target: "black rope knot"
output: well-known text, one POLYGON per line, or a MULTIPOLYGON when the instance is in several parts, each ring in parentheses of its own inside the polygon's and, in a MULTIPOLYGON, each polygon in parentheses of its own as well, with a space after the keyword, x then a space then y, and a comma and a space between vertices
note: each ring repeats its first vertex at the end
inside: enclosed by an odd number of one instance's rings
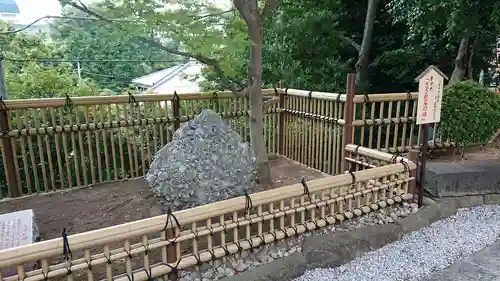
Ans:
POLYGON ((253 204, 251 198, 246 191, 244 193, 246 201, 245 199, 245 209, 244 216, 249 215, 250 212, 253 206, 253 204))
POLYGON ((0 96, 0 110, 4 110, 7 111, 8 109, 2 96, 0 96))
MULTIPOLYGON (((181 227, 176 217, 175 216, 172 212, 171 208, 169 207, 167 210, 167 217, 165 225, 162 231, 162 232, 167 230, 169 224, 170 222, 173 226, 175 222, 175 225, 176 227, 180 229, 181 227)), ((177 237, 174 238, 174 239, 175 240, 177 237)))
POLYGON ((356 182, 356 177, 352 169, 348 169, 350 170, 348 171, 352 178, 352 186, 354 189, 356 182))
POLYGON ((72 109, 73 105, 73 103, 71 99, 68 94, 66 94, 65 103, 64 107, 67 109, 72 109))
POLYGON ((312 200, 308 186, 304 177, 301 181, 302 186, 303 184, 304 191, 303 195, 308 197, 309 201, 312 202, 312 200))
MULTIPOLYGON (((71 250, 69 245, 66 228, 63 228, 62 234, 61 234, 63 241, 63 254, 66 261, 67 261, 71 260, 72 256, 71 250)), ((69 232, 71 229, 67 231, 69 232)))

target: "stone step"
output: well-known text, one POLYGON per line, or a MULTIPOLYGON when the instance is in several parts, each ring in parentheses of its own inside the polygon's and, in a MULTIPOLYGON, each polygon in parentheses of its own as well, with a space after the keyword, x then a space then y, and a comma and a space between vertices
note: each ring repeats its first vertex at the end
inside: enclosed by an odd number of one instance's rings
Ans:
POLYGON ((500 160, 465 160, 458 162, 433 162, 427 163, 425 188, 433 197, 461 196, 480 195, 500 192, 500 160))

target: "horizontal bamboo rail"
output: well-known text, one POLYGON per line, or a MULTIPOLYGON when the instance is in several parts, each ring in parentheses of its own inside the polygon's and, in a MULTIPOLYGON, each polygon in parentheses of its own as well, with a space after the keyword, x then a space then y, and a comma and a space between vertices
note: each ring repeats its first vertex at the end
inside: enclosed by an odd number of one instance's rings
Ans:
MULTIPOLYGON (((139 94, 133 95, 97 96, 72 97, 69 99, 73 105, 95 105, 118 104, 127 104, 133 102, 144 102, 167 101, 171 101, 174 97, 174 91, 170 94, 139 94)), ((4 102, 7 109, 20 109, 33 108, 56 107, 62 107, 68 104, 68 98, 46 98, 42 99, 4 100, 4 102)), ((230 99, 234 98, 234 94, 230 91, 224 91, 218 92, 199 93, 187 93, 178 95, 181 100, 202 100, 225 99, 230 99)), ((261 93, 265 96, 272 96, 276 94, 274 89, 263 89, 261 93)))
POLYGON ((4 281, 12 281, 20 279, 27 281, 39 281, 49 278, 71 276, 77 272, 87 272, 87 280, 94 281, 94 270, 98 275, 98 268, 105 268, 106 280, 147 280, 150 276, 157 277, 171 272, 173 268, 182 269, 207 261, 228 255, 331 224, 365 214, 391 204, 411 199, 412 195, 408 193, 408 183, 413 180, 409 173, 416 168, 414 163, 403 158, 395 158, 389 154, 348 144, 346 149, 354 154, 380 161, 389 162, 393 159, 404 162, 369 169, 308 182, 306 194, 303 185, 297 184, 243 196, 165 215, 101 229, 73 235, 67 237, 68 244, 74 254, 82 250, 86 255, 49 264, 47 260, 55 258, 63 254, 64 239, 60 238, 16 248, 0 251, 0 269, 16 268, 18 275, 0 278, 4 281), (111 271, 111 264, 126 259, 125 273, 111 271), (162 251, 162 262, 151 263, 147 252, 162 251), (177 248, 177 257, 169 263, 165 248, 171 245, 177 248), (26 271, 21 265, 36 261, 41 261, 42 268, 26 271), (143 256, 144 264, 137 268, 132 268, 132 258, 143 256), (182 255, 180 245, 185 242, 191 242, 194 247, 182 255), (171 228, 177 234, 174 240, 166 239, 165 232, 171 228), (207 239, 208 243, 202 247, 201 238, 207 239), (219 222, 211 223, 212 218, 221 218, 219 222), (93 254, 90 249, 105 249, 93 254), (161 233, 159 238, 150 237, 155 233, 161 233), (220 237, 221 241, 217 244, 213 237, 220 237), (112 250, 108 245, 119 243, 112 250), (233 231, 232 239, 226 236, 233 231), (244 232, 239 236, 240 227, 244 232), (140 241, 133 243, 138 237, 140 241), (227 215, 233 219, 227 220, 227 215))
POLYGON ((284 88, 286 89, 279 89, 278 92, 280 94, 291 95, 289 96, 305 97, 313 99, 327 100, 332 101, 336 101, 345 102, 347 97, 345 94, 335 93, 322 92, 312 91, 293 89, 290 89, 284 88))

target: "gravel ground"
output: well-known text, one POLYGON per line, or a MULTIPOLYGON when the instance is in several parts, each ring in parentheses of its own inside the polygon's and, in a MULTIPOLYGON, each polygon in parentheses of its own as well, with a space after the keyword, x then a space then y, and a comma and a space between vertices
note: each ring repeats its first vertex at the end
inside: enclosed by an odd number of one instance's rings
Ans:
POLYGON ((370 281, 374 280, 387 281, 420 280, 432 273, 438 271, 463 258, 472 254, 493 243, 498 239, 500 232, 500 205, 488 205, 458 210, 456 215, 434 223, 424 229, 408 234, 401 239, 378 250, 366 254, 345 265, 330 269, 319 269, 308 271, 294 281, 307 281, 311 280, 318 281, 339 281, 343 280, 370 281))
POLYGON ((252 252, 248 251, 232 256, 226 257, 225 259, 215 261, 211 264, 207 263, 189 270, 180 271, 180 277, 179 281, 209 281, 218 280, 228 276, 231 276, 287 256, 293 253, 302 251, 302 242, 305 236, 316 235, 327 235, 339 231, 348 231, 377 224, 384 224, 393 223, 400 219, 418 211, 418 204, 409 204, 405 202, 403 204, 379 210, 351 220, 346 221, 340 224, 327 227, 300 235, 299 237, 282 240, 275 244, 270 244, 257 248, 252 252))

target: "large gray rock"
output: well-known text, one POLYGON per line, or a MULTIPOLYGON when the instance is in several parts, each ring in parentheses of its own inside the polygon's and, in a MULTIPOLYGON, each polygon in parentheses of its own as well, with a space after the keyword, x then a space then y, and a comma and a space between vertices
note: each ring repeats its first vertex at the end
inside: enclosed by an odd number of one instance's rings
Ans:
POLYGON ((211 110, 204 110, 192 120, 182 125, 175 133, 172 140, 158 151, 145 178, 149 185, 157 195, 163 197, 165 205, 173 210, 180 210, 206 204, 239 196, 255 188, 255 162, 256 158, 249 145, 243 142, 242 138, 223 121, 218 114, 211 110))

